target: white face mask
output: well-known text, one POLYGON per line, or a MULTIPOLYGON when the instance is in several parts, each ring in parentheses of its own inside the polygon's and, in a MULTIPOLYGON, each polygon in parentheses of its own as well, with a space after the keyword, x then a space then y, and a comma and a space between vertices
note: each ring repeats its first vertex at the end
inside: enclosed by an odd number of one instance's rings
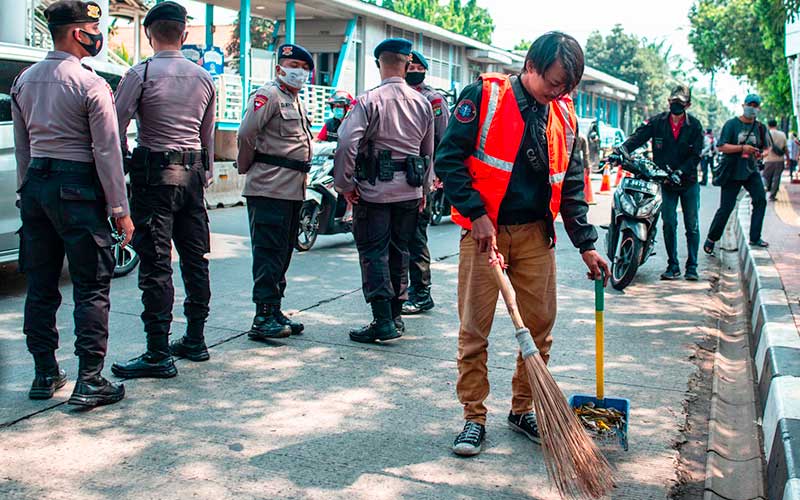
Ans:
POLYGON ((301 68, 289 68, 280 66, 281 70, 286 74, 277 76, 284 84, 297 89, 301 89, 306 82, 310 73, 308 70, 301 68))

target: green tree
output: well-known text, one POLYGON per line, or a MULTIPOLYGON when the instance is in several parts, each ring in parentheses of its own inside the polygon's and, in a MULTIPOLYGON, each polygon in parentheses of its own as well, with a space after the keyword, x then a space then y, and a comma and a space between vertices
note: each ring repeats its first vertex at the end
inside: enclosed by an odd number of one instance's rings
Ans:
POLYGON ((799 0, 696 0, 689 12, 690 30, 689 41, 697 57, 698 68, 712 74, 721 70, 728 70, 733 75, 751 84, 764 97, 766 113, 786 119, 792 115, 791 86, 784 54, 785 44, 785 23, 796 16, 800 4, 799 0))
MULTIPOLYGON (((266 49, 273 40, 274 22, 268 19, 251 17, 250 29, 251 47, 256 48, 266 49)), ((240 40, 239 19, 237 15, 234 21, 234 28, 232 32, 231 39, 224 49, 232 56, 231 65, 233 68, 238 69, 238 59, 240 51, 240 40)))
POLYGON ((438 0, 361 0, 367 3, 373 4, 427 22, 431 23, 448 30, 477 40, 486 43, 490 43, 495 26, 488 9, 478 6, 476 0, 450 0, 445 4, 440 4, 438 0))
POLYGON ((527 52, 532 44, 533 42, 530 40, 526 39, 522 39, 514 46, 513 51, 523 52, 527 52))

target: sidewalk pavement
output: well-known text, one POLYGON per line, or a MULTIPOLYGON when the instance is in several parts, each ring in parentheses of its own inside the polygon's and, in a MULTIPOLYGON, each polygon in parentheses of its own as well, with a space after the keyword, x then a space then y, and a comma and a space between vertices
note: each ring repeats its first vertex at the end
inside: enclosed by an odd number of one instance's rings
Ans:
MULTIPOLYGON (((369 314, 361 293, 357 255, 350 236, 321 237, 312 251, 294 254, 284 307, 307 326, 305 335, 268 343, 249 342, 245 334, 252 316, 249 239, 244 207, 212 211, 212 301, 208 332, 211 360, 204 363, 179 362, 177 379, 126 381, 127 398, 115 405, 81 413, 65 405, 77 369, 72 350, 71 285, 62 281, 64 303, 57 317, 62 337, 58 356, 71 381, 50 401, 34 402, 26 398, 33 371, 21 331, 24 281, 7 273, 0 276, 0 497, 17 499, 262 498, 377 499, 524 498, 557 499, 549 485, 540 449, 505 425, 517 347, 503 303, 499 304, 489 347, 490 411, 485 452, 472 460, 455 457, 449 447, 464 422, 455 392, 457 250, 460 228, 449 223, 430 228, 436 308, 429 314, 407 318, 408 334, 389 345, 366 346, 348 341, 346 330, 366 323, 369 314)), ((667 262, 660 242, 655 256, 641 268, 634 283, 622 293, 608 291, 606 303, 606 395, 631 399, 630 452, 612 446, 606 454, 616 469, 618 484, 612 498, 635 500, 665 498, 680 479, 676 470, 686 417, 687 383, 697 369, 691 358, 717 316, 708 309, 720 262, 700 256, 700 282, 658 280, 667 262)), ((559 309, 550 368, 566 395, 594 391, 594 334, 593 287, 585 277, 585 267, 559 223, 557 248, 559 309)), ((135 274, 113 281, 109 363, 140 354, 144 340, 138 315, 142 307, 135 274)), ((705 231, 718 201, 715 190, 704 188, 700 227, 705 231)), ((176 281, 175 334, 182 334, 180 271, 174 260, 176 281)), ((589 215, 594 224, 607 223, 610 197, 605 196, 589 215)))

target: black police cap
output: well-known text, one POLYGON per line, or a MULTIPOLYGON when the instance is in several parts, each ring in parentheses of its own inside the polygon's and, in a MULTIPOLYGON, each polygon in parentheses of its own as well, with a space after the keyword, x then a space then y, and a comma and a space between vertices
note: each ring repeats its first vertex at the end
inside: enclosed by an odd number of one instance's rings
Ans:
POLYGON ((145 28, 154 22, 159 20, 180 22, 185 24, 187 19, 187 12, 185 8, 179 4, 173 1, 164 1, 153 6, 148 12, 142 24, 145 28))
POLYGON ((403 55, 409 55, 411 52, 412 42, 403 38, 388 38, 379 43, 374 50, 374 56, 377 60, 382 52, 386 52, 397 53, 403 55))
POLYGON ((293 59, 307 62, 312 70, 314 69, 314 63, 312 55, 307 50, 301 46, 293 44, 283 44, 278 49, 278 59, 293 59))
POLYGON ((45 19, 47 20, 49 26, 59 26, 80 23, 90 23, 99 22, 102 14, 100 6, 94 2, 86 2, 78 0, 61 0, 49 6, 44 12, 45 19))

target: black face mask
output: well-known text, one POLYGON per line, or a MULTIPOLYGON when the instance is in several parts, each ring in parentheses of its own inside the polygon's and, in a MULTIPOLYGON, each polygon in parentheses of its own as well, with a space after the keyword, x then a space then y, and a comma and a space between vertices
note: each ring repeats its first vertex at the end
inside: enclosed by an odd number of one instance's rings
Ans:
POLYGON ((674 115, 679 115, 684 113, 686 108, 684 104, 677 102, 672 102, 674 103, 670 103, 670 113, 674 115))
POLYGON ((425 72, 408 72, 405 78, 408 84, 412 86, 415 86, 420 84, 424 81, 426 74, 425 72))
POLYGON ((78 40, 78 42, 89 54, 92 57, 96 56, 103 48, 103 37, 102 33, 96 34, 89 33, 83 30, 79 31, 90 39, 90 43, 86 44, 78 40), (98 40, 101 43, 97 44, 98 40))

